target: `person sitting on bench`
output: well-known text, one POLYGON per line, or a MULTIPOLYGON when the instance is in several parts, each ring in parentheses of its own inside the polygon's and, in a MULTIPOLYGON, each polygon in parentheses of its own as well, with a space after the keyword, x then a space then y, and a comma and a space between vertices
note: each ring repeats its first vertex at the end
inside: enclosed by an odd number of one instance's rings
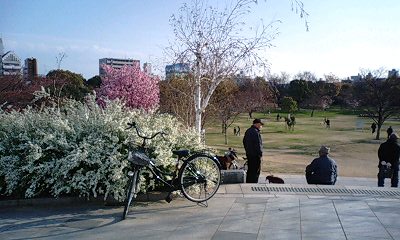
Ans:
POLYGON ((311 164, 306 167, 306 175, 307 183, 310 184, 333 185, 336 183, 337 175, 337 167, 336 163, 332 158, 328 157, 330 150, 331 149, 325 146, 321 146, 319 153, 319 158, 314 159, 311 164))

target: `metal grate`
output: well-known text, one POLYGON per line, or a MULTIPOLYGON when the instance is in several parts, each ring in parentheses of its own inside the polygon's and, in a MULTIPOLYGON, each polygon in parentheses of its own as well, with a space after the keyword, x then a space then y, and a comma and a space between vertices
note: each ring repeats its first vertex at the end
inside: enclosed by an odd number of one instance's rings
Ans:
POLYGON ((279 193, 286 193, 307 194, 311 194, 316 193, 316 194, 339 195, 368 195, 389 196, 393 197, 400 196, 400 190, 368 189, 362 189, 340 188, 324 188, 320 186, 318 187, 302 187, 280 186, 258 186, 256 187, 251 187, 252 191, 260 192, 279 193))

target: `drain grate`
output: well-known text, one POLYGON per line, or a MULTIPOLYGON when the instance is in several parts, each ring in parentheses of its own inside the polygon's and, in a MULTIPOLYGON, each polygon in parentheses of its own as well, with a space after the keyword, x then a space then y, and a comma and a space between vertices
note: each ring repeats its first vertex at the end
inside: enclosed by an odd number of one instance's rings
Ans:
POLYGON ((393 197, 400 196, 400 191, 398 190, 363 189, 339 188, 334 188, 312 187, 302 187, 280 186, 258 186, 256 187, 251 187, 252 191, 260 192, 279 193, 284 193, 309 194, 311 193, 335 195, 369 195, 388 196, 393 197))

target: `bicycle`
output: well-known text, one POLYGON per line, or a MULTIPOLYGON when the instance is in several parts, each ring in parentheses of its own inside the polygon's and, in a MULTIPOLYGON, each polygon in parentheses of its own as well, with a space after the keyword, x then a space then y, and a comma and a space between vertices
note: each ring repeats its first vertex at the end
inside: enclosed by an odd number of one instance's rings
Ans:
POLYGON ((139 180, 140 172, 145 168, 151 172, 156 180, 161 181, 168 189, 168 194, 165 200, 170 203, 172 199, 172 192, 180 190, 185 198, 193 202, 202 203, 207 207, 207 201, 215 195, 221 183, 221 166, 216 158, 206 153, 198 152, 191 154, 189 150, 176 150, 171 152, 178 157, 175 164, 175 171, 171 174, 165 173, 156 166, 155 160, 150 158, 147 152, 146 141, 154 138, 160 134, 163 138, 166 133, 162 132, 158 132, 149 137, 143 136, 135 122, 128 123, 128 129, 135 128, 137 135, 143 139, 142 143, 136 151, 129 151, 127 160, 131 163, 132 171, 128 171, 129 181, 122 220, 126 218, 132 201, 136 198, 139 191, 139 180), (166 176, 172 176, 172 180, 166 180, 166 176))

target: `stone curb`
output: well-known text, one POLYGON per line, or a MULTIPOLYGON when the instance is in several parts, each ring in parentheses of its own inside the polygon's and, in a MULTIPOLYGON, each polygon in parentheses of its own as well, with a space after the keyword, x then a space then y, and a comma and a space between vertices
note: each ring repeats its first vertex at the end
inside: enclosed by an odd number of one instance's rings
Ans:
MULTIPOLYGON (((123 202, 120 202, 112 198, 110 198, 104 201, 103 197, 92 198, 88 200, 89 199, 78 197, 61 197, 59 198, 40 198, 26 199, 4 200, 0 200, 0 208, 12 207, 33 206, 60 206, 80 204, 89 204, 111 206, 123 206, 123 202)), ((141 202, 154 202, 164 200, 168 193, 160 192, 150 192, 145 194, 141 194, 137 196, 136 201, 141 202)))

